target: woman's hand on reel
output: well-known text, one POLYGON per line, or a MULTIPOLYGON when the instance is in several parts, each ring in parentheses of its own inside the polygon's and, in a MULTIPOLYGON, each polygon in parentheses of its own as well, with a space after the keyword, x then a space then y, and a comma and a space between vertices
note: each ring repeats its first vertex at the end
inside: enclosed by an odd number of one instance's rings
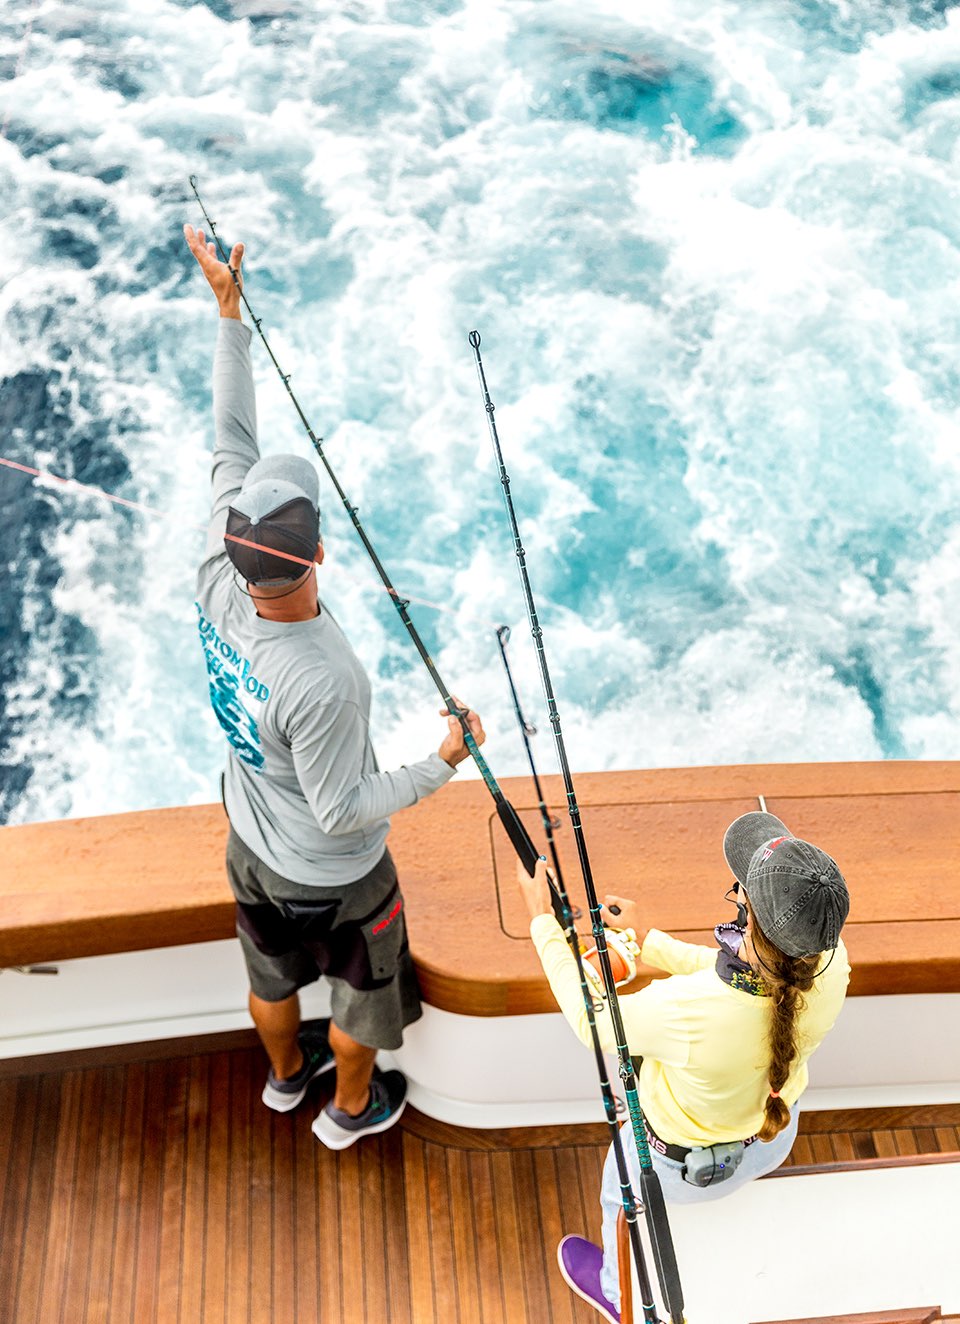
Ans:
POLYGON ((605 927, 619 931, 630 929, 635 933, 637 942, 642 947, 646 932, 640 905, 636 902, 615 894, 605 893, 601 907, 601 919, 605 927), (617 913, 614 913, 611 907, 616 907, 617 913))
POLYGON ((537 863, 535 872, 532 879, 527 873, 521 861, 517 859, 517 881, 531 920, 541 914, 553 914, 549 881, 550 873, 545 859, 541 857, 537 863))

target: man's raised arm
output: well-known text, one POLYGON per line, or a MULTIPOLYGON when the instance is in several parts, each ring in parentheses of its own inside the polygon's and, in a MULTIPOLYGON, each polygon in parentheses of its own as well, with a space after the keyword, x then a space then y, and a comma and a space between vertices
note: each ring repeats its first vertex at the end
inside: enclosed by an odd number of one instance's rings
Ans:
POLYGON ((215 243, 206 241, 204 231, 184 225, 185 239, 217 300, 221 320, 215 355, 213 379, 215 438, 212 472, 212 512, 205 560, 224 555, 223 537, 228 508, 239 490, 247 471, 259 458, 255 397, 249 347, 251 334, 241 321, 241 304, 243 243, 234 244, 228 264, 218 261, 215 243))

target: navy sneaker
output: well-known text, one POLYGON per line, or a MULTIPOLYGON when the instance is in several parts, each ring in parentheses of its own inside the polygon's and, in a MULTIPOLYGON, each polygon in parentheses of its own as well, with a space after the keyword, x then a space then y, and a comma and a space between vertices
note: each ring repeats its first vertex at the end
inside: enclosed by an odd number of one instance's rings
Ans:
POLYGON ((327 1038, 328 1019, 304 1022, 298 1035, 298 1039, 304 1059, 300 1070, 294 1077, 279 1080, 271 1067, 262 1095, 262 1102, 275 1111, 286 1112, 296 1108, 302 1101, 312 1080, 334 1068, 335 1060, 327 1038))
POLYGON ((399 1119, 405 1107, 407 1082, 401 1071, 376 1072, 371 1081, 369 1103, 366 1111, 355 1117, 335 1106, 331 1100, 312 1123, 312 1131, 324 1145, 335 1150, 345 1149, 364 1136, 382 1132, 393 1126, 399 1119))
POLYGON ((603 1261, 603 1251, 592 1242, 575 1235, 567 1235, 558 1244, 557 1258, 561 1274, 568 1285, 574 1292, 595 1309, 600 1316, 610 1324, 620 1324, 620 1313, 616 1306, 605 1297, 600 1285, 600 1272, 603 1261))

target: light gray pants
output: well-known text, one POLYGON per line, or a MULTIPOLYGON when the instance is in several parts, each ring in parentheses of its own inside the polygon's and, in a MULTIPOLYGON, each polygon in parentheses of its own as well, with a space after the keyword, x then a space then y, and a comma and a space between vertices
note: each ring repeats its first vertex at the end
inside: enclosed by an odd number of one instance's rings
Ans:
MULTIPOLYGON (((757 1141, 745 1149, 741 1163, 732 1177, 721 1183, 701 1188, 686 1182, 682 1176, 683 1164, 662 1155, 651 1148, 651 1158, 667 1204, 692 1203, 721 1199, 749 1182, 779 1167, 788 1156, 795 1140, 799 1121, 799 1110, 795 1107, 787 1127, 770 1142, 757 1141)), ((612 1144, 605 1160, 601 1189, 603 1262, 601 1273, 601 1286, 606 1298, 619 1308, 620 1296, 616 1228, 618 1215, 622 1205, 619 1179, 612 1144)), ((620 1131, 629 1170, 632 1188, 636 1197, 640 1196, 639 1161, 631 1123, 628 1119, 620 1131)))

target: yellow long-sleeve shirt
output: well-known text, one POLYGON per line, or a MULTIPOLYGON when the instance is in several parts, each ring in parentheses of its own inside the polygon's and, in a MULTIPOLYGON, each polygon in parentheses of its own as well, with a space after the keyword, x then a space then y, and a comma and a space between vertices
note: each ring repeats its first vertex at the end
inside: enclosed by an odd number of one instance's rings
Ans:
MULTIPOLYGON (((645 989, 619 998, 630 1054, 644 1058, 637 1082, 641 1105, 655 1133, 664 1141, 683 1146, 700 1146, 752 1136, 761 1127, 769 1088, 770 1052, 768 1038, 772 1001, 724 983, 715 971, 717 950, 683 942, 653 928, 646 935, 641 954, 643 963, 668 972, 671 978, 653 980, 645 989)), ((799 1017, 799 1052, 780 1094, 792 1108, 808 1081, 807 1061, 836 1020, 844 999, 850 972, 846 951, 841 942, 832 961, 804 998, 806 1004, 799 1017)), ((587 1046, 592 1045, 575 959, 553 915, 539 915, 531 923, 530 932, 557 1003, 580 1040, 587 1046)), ((604 1052, 617 1050, 607 1003, 595 1019, 604 1052)))

